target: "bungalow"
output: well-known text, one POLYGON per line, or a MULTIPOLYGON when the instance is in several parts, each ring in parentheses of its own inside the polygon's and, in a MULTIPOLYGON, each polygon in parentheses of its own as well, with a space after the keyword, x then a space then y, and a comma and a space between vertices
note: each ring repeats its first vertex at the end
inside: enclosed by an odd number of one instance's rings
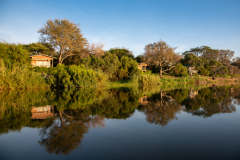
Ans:
POLYGON ((31 63, 33 67, 37 67, 35 66, 42 67, 53 67, 53 59, 57 59, 55 57, 44 55, 32 55, 34 56, 30 56, 31 59, 31 63))
POLYGON ((145 63, 139 63, 138 68, 143 71, 145 71, 149 70, 149 65, 145 63))

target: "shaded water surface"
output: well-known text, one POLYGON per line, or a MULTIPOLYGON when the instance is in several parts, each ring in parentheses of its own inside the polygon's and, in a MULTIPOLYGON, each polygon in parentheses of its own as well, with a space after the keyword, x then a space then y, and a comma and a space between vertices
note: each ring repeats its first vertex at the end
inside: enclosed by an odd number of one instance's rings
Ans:
POLYGON ((79 90, 67 90, 55 92, 51 91, 13 91, 6 93, 0 93, 0 159, 102 159, 216 159, 240 159, 240 86, 206 87, 184 87, 175 90, 167 89, 161 89, 155 86, 150 88, 142 87, 125 88, 98 90, 97 89, 79 90))

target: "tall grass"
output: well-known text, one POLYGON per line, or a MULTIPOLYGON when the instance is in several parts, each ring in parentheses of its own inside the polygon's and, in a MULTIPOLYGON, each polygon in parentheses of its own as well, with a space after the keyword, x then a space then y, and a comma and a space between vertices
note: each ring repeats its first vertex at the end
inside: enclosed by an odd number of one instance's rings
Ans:
POLYGON ((21 89, 26 88, 24 89, 37 88, 41 88, 48 87, 48 86, 45 81, 44 77, 43 77, 39 74, 31 70, 26 66, 13 66, 11 69, 6 67, 2 60, 0 58, 0 88, 1 90, 8 89, 21 89))
POLYGON ((151 74, 143 74, 144 73, 137 75, 138 74, 134 74, 131 78, 130 82, 135 84, 146 85, 153 85, 160 84, 160 80, 159 76, 158 76, 151 74))
POLYGON ((138 79, 138 83, 140 84, 147 85, 154 84, 155 85, 160 84, 160 77, 155 75, 149 74, 143 74, 139 76, 138 79))
POLYGON ((141 73, 143 74, 137 75, 133 75, 131 78, 131 83, 133 83, 143 85, 160 85, 158 84, 165 85, 170 85, 187 84, 192 84, 199 83, 205 81, 207 82, 207 77, 198 76, 194 76, 193 78, 186 77, 182 77, 164 76, 164 77, 160 79, 160 77, 158 75, 149 73, 151 74, 141 73))

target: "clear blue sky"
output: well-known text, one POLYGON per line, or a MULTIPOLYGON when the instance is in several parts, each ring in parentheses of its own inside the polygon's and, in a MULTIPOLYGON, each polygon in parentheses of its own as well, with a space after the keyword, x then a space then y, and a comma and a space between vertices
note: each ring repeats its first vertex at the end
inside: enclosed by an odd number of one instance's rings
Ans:
POLYGON ((33 0, 29 1, 19 0, 14 1, 10 0, 0 0, 0 39, 12 43, 30 43, 37 42, 40 36, 37 32, 44 24, 49 19, 62 19, 66 18, 80 25, 82 32, 89 42, 101 42, 105 44, 105 50, 115 47, 124 47, 132 51, 135 56, 143 53, 145 45, 162 40, 166 41, 171 47, 177 47, 176 51, 181 53, 191 48, 198 47, 205 45, 215 49, 230 49, 235 51, 235 56, 240 56, 240 0, 148 0, 70 0, 66 1, 58 0, 33 0))

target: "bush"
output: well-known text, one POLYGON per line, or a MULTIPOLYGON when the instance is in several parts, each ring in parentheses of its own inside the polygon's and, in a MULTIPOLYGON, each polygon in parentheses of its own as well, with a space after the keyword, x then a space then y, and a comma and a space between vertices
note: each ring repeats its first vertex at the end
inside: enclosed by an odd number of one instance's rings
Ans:
POLYGON ((200 71, 200 75, 207 76, 209 76, 211 73, 208 69, 204 68, 203 67, 200 71))
POLYGON ((31 66, 30 62, 31 60, 29 56, 29 52, 27 50, 23 49, 21 45, 19 44, 12 44, 0 42, 0 59, 2 59, 6 67, 10 69, 14 66, 14 67, 18 66, 22 66, 23 65, 29 67, 31 66))
POLYGON ((43 76, 31 70, 29 70, 28 66, 24 66, 24 65, 21 66, 13 65, 10 70, 10 68, 6 67, 3 61, 3 60, 0 59, 0 70, 2 71, 0 75, 0 89, 12 89, 31 88, 39 88, 48 87, 48 86, 43 76))
POLYGON ((141 84, 145 85, 154 84, 160 84, 160 77, 155 75, 145 74, 147 75, 140 75, 138 78, 138 83, 141 84))
POLYGON ((172 70, 171 73, 175 76, 183 76, 181 77, 185 76, 188 76, 189 75, 188 72, 187 67, 183 66, 182 63, 178 63, 172 70))
POLYGON ((58 64, 57 67, 51 69, 45 70, 47 71, 49 75, 46 78, 48 83, 51 87, 66 88, 84 88, 92 86, 101 86, 105 85, 108 78, 103 72, 99 71, 94 71, 91 69, 87 69, 82 65, 77 66, 75 65, 67 66, 60 64, 58 64))

